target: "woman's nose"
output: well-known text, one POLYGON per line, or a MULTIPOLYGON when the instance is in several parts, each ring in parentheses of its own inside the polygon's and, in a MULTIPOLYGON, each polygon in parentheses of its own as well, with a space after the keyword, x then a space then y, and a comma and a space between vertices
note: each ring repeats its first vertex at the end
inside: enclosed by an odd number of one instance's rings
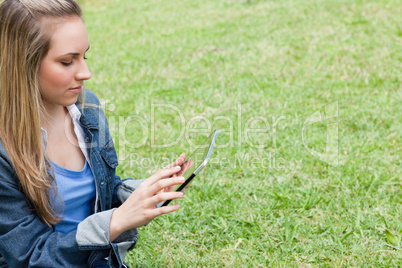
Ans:
POLYGON ((91 78, 91 74, 88 67, 86 62, 84 60, 80 65, 79 69, 76 75, 76 79, 80 81, 85 80, 89 80, 91 78))

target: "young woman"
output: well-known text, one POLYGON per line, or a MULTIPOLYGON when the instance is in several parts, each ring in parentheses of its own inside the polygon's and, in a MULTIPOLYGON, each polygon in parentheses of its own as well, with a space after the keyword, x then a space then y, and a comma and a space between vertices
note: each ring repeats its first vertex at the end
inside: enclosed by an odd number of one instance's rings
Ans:
POLYGON ((165 200, 181 198, 184 194, 171 191, 175 185, 183 183, 181 166, 186 158, 183 154, 171 165, 161 170, 146 180, 121 179, 115 175, 117 158, 105 116, 95 95, 82 87, 84 81, 90 79, 91 75, 85 62, 85 54, 89 47, 88 37, 79 6, 74 0, 5 0, 0 3, 0 242, 0 267, 111 267, 122 267, 126 252, 135 246, 138 234, 136 228, 145 225, 157 216, 177 210, 180 206, 176 205, 158 208, 157 204, 165 200))

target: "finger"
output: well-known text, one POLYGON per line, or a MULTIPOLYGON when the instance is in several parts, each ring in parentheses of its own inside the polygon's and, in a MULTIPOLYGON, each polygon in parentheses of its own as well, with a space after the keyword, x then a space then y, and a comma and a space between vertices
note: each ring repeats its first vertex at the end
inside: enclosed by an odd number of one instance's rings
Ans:
POLYGON ((169 186, 171 187, 167 187, 162 190, 164 192, 172 192, 175 188, 175 186, 169 186))
POLYGON ((150 205, 153 206, 154 206, 159 203, 168 200, 179 199, 183 197, 184 194, 181 192, 169 192, 167 193, 163 192, 156 195, 150 199, 150 205))
POLYGON ((182 166, 182 169, 180 170, 185 171, 193 165, 193 161, 189 160, 190 161, 186 161, 182 166))
POLYGON ((176 185, 183 184, 185 181, 186 180, 182 177, 171 177, 173 178, 162 179, 155 183, 149 188, 150 194, 155 194, 160 192, 164 192, 163 189, 171 189, 176 185))
POLYGON ((170 205, 161 207, 154 209, 154 210, 157 215, 158 216, 172 212, 173 212, 179 209, 180 207, 180 205, 178 204, 173 204, 175 205, 170 205))
POLYGON ((178 158, 177 160, 170 164, 165 167, 166 168, 164 169, 169 168, 176 166, 181 166, 183 164, 186 157, 184 153, 182 153, 178 158))
POLYGON ((193 165, 193 161, 189 160, 187 162, 186 160, 183 164, 182 166, 181 164, 181 171, 175 174, 174 176, 181 176, 193 165))
POLYGON ((165 206, 148 210, 146 214, 146 217, 151 220, 161 215, 166 214, 177 210, 181 207, 180 206, 179 204, 175 204, 173 205, 165 206))
POLYGON ((171 177, 173 174, 178 173, 181 169, 180 165, 166 169, 162 169, 150 177, 145 181, 141 184, 145 184, 146 186, 150 186, 162 179, 171 177))
POLYGON ((190 161, 187 161, 184 167, 185 169, 186 170, 192 166, 193 166, 194 162, 192 160, 188 160, 190 161))

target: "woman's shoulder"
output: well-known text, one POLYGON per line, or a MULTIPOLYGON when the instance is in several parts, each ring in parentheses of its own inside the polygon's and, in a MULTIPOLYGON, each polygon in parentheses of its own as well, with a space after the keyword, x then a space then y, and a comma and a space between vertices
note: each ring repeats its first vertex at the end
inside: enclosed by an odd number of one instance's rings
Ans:
POLYGON ((85 94, 85 103, 95 105, 100 106, 100 102, 98 98, 95 93, 88 89, 86 89, 85 94))
POLYGON ((3 160, 3 159, 9 161, 10 161, 8 154, 5 148, 2 140, 0 136, 0 159, 3 160))
POLYGON ((78 108, 81 113, 81 123, 88 127, 93 127, 99 129, 104 129, 108 128, 107 121, 106 117, 100 102, 98 98, 95 93, 87 89, 85 93, 85 98, 83 103, 77 102, 76 104, 78 108))
POLYGON ((76 105, 79 110, 82 114, 88 113, 93 114, 98 114, 101 109, 103 112, 102 107, 100 101, 98 98, 95 93, 88 89, 86 89, 85 92, 77 102, 76 105))
POLYGON ((86 88, 85 94, 83 94, 79 100, 75 104, 81 113, 85 117, 89 113, 90 116, 95 116, 99 114, 99 110, 102 110, 100 102, 98 98, 95 93, 87 89, 86 88))
POLYGON ((0 137, 0 180, 3 181, 3 178, 6 182, 14 184, 16 183, 15 178, 15 171, 13 167, 12 163, 6 150, 4 146, 3 142, 0 137), (9 175, 12 174, 12 176, 9 175))

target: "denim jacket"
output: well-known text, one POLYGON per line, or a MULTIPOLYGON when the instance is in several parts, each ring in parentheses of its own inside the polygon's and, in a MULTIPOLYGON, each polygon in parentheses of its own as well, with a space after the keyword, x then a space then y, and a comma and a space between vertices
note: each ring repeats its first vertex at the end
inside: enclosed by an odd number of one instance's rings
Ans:
MULTIPOLYGON (((93 210, 93 214, 79 224, 76 231, 65 234, 56 232, 53 227, 47 226, 35 213, 26 197, 22 191, 14 169, 0 139, 0 267, 92 267, 95 262, 107 258, 110 267, 122 267, 126 252, 134 248, 138 237, 138 231, 134 229, 125 232, 112 242, 109 242, 109 229, 110 221, 113 210, 124 202, 143 180, 134 180, 130 179, 122 180, 114 173, 118 164, 116 152, 108 128, 107 120, 101 108, 76 104, 82 114, 80 122, 85 134, 85 141, 88 147, 89 162, 95 179, 96 187, 96 199, 93 210)), ((100 107, 99 101, 92 91, 86 90, 86 103, 100 107)))

